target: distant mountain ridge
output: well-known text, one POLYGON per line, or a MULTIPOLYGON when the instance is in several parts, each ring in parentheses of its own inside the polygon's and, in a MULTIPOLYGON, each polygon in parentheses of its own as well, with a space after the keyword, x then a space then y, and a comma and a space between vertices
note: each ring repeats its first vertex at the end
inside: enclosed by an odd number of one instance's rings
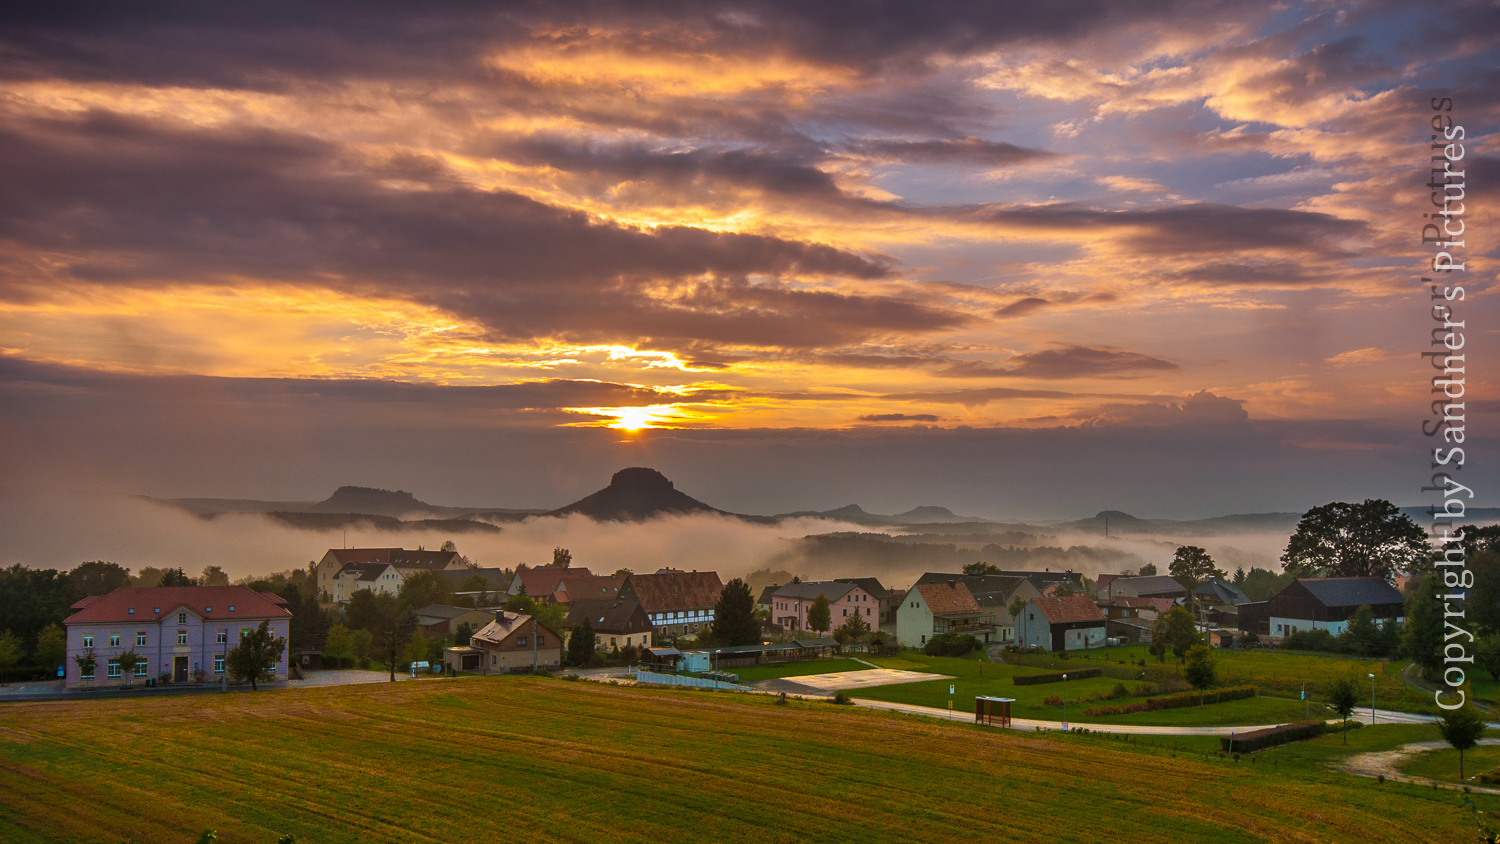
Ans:
POLYGON ((630 467, 616 472, 607 487, 566 506, 550 512, 546 515, 561 516, 579 514, 603 521, 638 521, 669 514, 710 513, 730 515, 697 500, 676 489, 674 484, 657 470, 644 467, 630 467))

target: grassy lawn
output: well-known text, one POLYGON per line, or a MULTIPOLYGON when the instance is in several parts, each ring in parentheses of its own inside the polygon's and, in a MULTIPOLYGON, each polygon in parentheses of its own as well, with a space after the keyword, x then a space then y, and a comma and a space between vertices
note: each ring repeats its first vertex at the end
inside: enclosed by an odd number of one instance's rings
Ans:
MULTIPOLYGON (((1407 758, 1398 768, 1405 774, 1434 779, 1445 782, 1459 783, 1459 753, 1449 746, 1439 750, 1422 752, 1407 758)), ((1463 756, 1463 768, 1466 783, 1480 773, 1493 770, 1500 766, 1500 746, 1481 746, 1466 751, 1463 756)))
POLYGON ((1454 794, 1331 774, 1315 767, 1223 760, 1190 742, 1151 744, 1055 733, 1022 734, 818 703, 775 705, 769 696, 614 687, 541 678, 475 679, 152 699, 0 705, 0 839, 9 842, 190 842, 207 826, 226 844, 268 844, 287 832, 314 844, 399 841, 782 842, 1035 841, 1063 842, 1458 841, 1472 832, 1454 794))
MULTIPOLYGON (((1347 673, 1353 674, 1364 690, 1363 704, 1368 707, 1369 673, 1375 673, 1376 704, 1378 708, 1429 714, 1437 714, 1431 695, 1406 686, 1399 675, 1408 661, 1389 661, 1274 649, 1259 649, 1244 651, 1233 649, 1215 649, 1219 679, 1226 685, 1254 684, 1259 687, 1263 696, 1297 697, 1305 682, 1309 696, 1315 701, 1324 699, 1323 689, 1328 682, 1347 673)), ((1041 663, 1087 667, 1106 660, 1115 662, 1145 660, 1148 665, 1159 664, 1147 651, 1144 645, 1094 649, 1065 661, 1053 658, 1041 663)), ((1166 664, 1172 665, 1176 661, 1169 653, 1166 664)))
MULTIPOLYGON (((1011 712, 1015 718, 1062 721, 1063 707, 1044 704, 1045 697, 1064 694, 1063 682, 1018 686, 1010 679, 1017 674, 1047 673, 1046 669, 984 663, 950 658, 904 655, 898 658, 869 660, 883 667, 894 667, 898 659, 904 669, 954 675, 955 679, 865 688, 858 691, 858 697, 875 700, 947 708, 949 684, 956 688, 952 698, 955 711, 972 713, 976 696, 998 696, 1016 699, 1011 712)), ((1265 696, 1196 707, 1123 715, 1087 716, 1086 708, 1132 703, 1145 699, 1136 697, 1079 703, 1079 698, 1110 693, 1121 682, 1133 690, 1135 682, 1102 677, 1066 682, 1067 716, 1070 722, 1083 723, 1201 726, 1239 724, 1256 725, 1281 723, 1303 719, 1306 710, 1312 718, 1333 717, 1327 708, 1315 702, 1308 708, 1300 701, 1265 696)), ((1071 659, 1061 670, 1089 668, 1087 661, 1071 659)))
POLYGON ((868 670, 869 666, 852 659, 830 659, 790 663, 782 665, 761 665, 727 669, 723 670, 736 674, 743 684, 767 679, 864 670, 868 670))

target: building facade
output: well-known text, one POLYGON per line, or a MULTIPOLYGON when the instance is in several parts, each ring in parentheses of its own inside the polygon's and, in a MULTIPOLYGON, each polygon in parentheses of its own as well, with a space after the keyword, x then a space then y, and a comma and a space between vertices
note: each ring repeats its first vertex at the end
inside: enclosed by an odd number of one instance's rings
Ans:
POLYGON ((563 640, 561 636, 528 614, 502 611, 495 614, 495 619, 471 636, 470 647, 482 653, 478 670, 494 673, 507 673, 541 668, 552 669, 560 665, 563 640))
MULTIPOLYGON (((291 614, 280 597, 241 586, 120 588, 106 595, 88 597, 72 605, 73 613, 64 622, 67 638, 67 657, 64 664, 66 689, 132 685, 167 674, 174 683, 217 681, 226 676, 225 657, 238 640, 267 620, 274 635, 287 639, 291 614), (131 651, 139 660, 127 678, 120 664, 121 655, 131 651), (85 674, 78 660, 89 654, 94 657, 94 672, 85 674)), ((286 679, 288 666, 285 650, 274 669, 274 679, 286 679)))
POLYGON ((828 600, 830 608, 830 620, 828 630, 816 632, 825 633, 843 625, 853 616, 859 616, 870 630, 878 629, 880 625, 881 605, 879 599, 854 580, 792 583, 777 588, 771 597, 772 609, 772 621, 789 631, 801 631, 810 629, 807 622, 808 613, 820 595, 828 600))
POLYGON ((674 569, 662 569, 650 574, 630 574, 621 588, 619 598, 637 600, 653 624, 653 641, 685 635, 694 635, 713 622, 716 606, 723 589, 723 584, 716 572, 683 571, 674 569))
MULTIPOLYGON (((417 572, 423 571, 440 572, 467 569, 457 551, 430 551, 423 549, 409 550, 402 548, 355 548, 351 549, 329 549, 313 567, 318 588, 325 598, 335 603, 346 603, 354 590, 367 587, 374 591, 388 591, 390 582, 401 580, 417 572), (346 573, 345 569, 352 565, 392 567, 395 576, 376 581, 357 573, 346 573)), ((399 591, 399 582, 394 588, 399 591)))
POLYGON ((1025 647, 1038 647, 1051 651, 1058 651, 1082 649, 1103 645, 1107 636, 1107 619, 1093 599, 1078 595, 1065 597, 1044 597, 1030 600, 1016 619, 1016 642, 1025 647))
POLYGON ((961 578, 950 582, 936 583, 918 583, 905 593, 896 617, 898 643, 905 647, 922 648, 933 636, 955 633, 975 636, 985 643, 997 641, 998 637, 995 626, 984 621, 984 612, 961 578))

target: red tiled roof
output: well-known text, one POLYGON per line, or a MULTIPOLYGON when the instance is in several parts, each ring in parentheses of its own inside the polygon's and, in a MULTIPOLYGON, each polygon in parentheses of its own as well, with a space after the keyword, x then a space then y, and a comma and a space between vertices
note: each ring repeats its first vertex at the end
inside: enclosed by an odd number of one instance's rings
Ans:
POLYGON ((204 618, 217 619, 253 619, 289 617, 292 613, 246 586, 199 586, 189 587, 119 588, 84 607, 65 620, 65 624, 125 622, 135 620, 157 620, 182 608, 204 618))
POLYGON ((573 580, 594 577, 587 567, 571 567, 566 569, 548 566, 539 566, 518 571, 517 576, 529 597, 539 598, 552 595, 564 580, 573 580))
POLYGON ((1105 617, 1093 600, 1085 596, 1057 597, 1033 599, 1033 602, 1043 614, 1050 624, 1090 621, 1106 621, 1105 617))
POLYGON ((561 596, 553 596, 562 603, 583 599, 606 599, 613 600, 618 597, 619 591, 625 580, 624 576, 607 575, 578 578, 567 578, 560 586, 561 596))
POLYGON ((724 585, 716 572, 686 572, 675 570, 662 570, 652 574, 631 574, 621 590, 621 597, 635 597, 648 614, 663 612, 713 608, 717 604, 724 585))
POLYGON ((966 614, 979 614, 983 611, 963 582, 949 583, 916 584, 913 588, 921 595, 929 610, 935 615, 966 614))

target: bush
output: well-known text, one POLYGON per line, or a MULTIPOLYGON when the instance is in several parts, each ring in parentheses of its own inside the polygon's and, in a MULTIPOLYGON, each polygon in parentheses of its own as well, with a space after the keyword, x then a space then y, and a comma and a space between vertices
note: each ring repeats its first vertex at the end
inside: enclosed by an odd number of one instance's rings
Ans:
POLYGON ((1044 705, 1061 707, 1063 704, 1063 698, 1059 695, 1050 695, 1043 699, 1044 705))
MULTIPOLYGON (((1110 706, 1086 709, 1086 715, 1113 715, 1196 706, 1200 703, 1200 695, 1194 691, 1153 698, 1146 701, 1122 706, 1110 706)), ((1225 688, 1209 691, 1202 695, 1202 703, 1213 703, 1255 697, 1258 693, 1258 687, 1252 685, 1225 688)))
MULTIPOLYGON (((1013 675, 1013 685, 1028 685, 1057 682, 1062 682, 1064 673, 1053 673, 1049 674, 1013 675)), ((1069 679, 1083 679, 1096 678, 1102 676, 1102 669, 1093 668, 1066 672, 1069 679)))
POLYGON ((1122 699, 1130 696, 1130 690, 1122 683, 1117 683, 1116 685, 1110 693, 1109 697, 1113 699, 1122 699))
POLYGON ((1345 652, 1343 645, 1331 632, 1325 629, 1314 629, 1310 630, 1300 630, 1284 638, 1281 643, 1283 648, 1294 650, 1317 651, 1340 653, 1345 652))
POLYGON ((981 648, 982 644, 978 638, 972 635, 965 635, 954 633, 945 633, 932 637, 923 648, 924 653, 930 656, 946 656, 961 657, 970 652, 981 648))
POLYGON ((1221 747, 1228 751, 1232 739, 1234 749, 1247 753, 1282 744, 1316 737, 1323 734, 1327 729, 1327 724, 1322 721, 1301 722, 1255 731, 1232 737, 1227 736, 1221 737, 1221 747))
POLYGON ((833 703, 837 705, 853 705, 853 699, 847 692, 839 691, 834 694, 833 703))
POLYGON ((361 657, 358 662, 358 667, 361 669, 369 669, 371 666, 371 660, 367 657, 361 657))

